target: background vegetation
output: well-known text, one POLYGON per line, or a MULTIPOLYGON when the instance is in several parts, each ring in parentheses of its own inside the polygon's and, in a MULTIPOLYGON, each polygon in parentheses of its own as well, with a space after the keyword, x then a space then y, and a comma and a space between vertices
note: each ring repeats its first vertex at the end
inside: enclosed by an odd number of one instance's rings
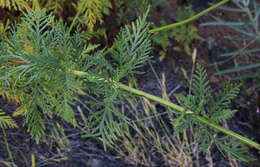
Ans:
POLYGON ((218 166, 220 160, 227 166, 245 166, 257 164, 259 157, 259 123, 260 94, 258 94, 259 80, 259 26, 260 4, 255 0, 234 0, 212 13, 202 12, 205 16, 195 23, 186 23, 185 19, 196 18, 196 2, 184 1, 175 2, 163 0, 159 1, 149 0, 134 1, 122 0, 74 0, 69 2, 62 0, 0 0, 0 118, 1 135, 0 140, 0 165, 9 166, 69 166, 73 165, 98 166, 120 165, 149 166, 218 166), (252 101, 250 117, 246 124, 254 129, 250 135, 233 126, 240 126, 235 121, 240 119, 241 107, 240 103, 246 100, 246 95, 252 101), (216 28, 207 30, 207 26, 224 28, 228 27, 231 32, 219 39, 213 35, 204 36, 208 33, 217 33, 216 28), (18 149, 15 145, 15 135, 20 135, 27 142, 18 149), (234 20, 218 15, 222 10, 236 16, 234 20), (232 41, 229 51, 216 43, 220 42, 232 41), (97 145, 94 150, 83 151, 77 148, 89 149, 89 141, 97 145), (35 148, 27 154, 18 151, 31 147, 35 148), (163 26, 174 21, 178 25, 170 25, 171 29, 163 26), (150 95, 132 88, 132 86, 149 92, 150 95), (115 154, 120 157, 119 163, 114 160, 115 154), (223 83, 219 80, 228 78, 232 80, 223 83), (165 31, 156 32, 159 25, 165 31), (229 126, 238 133, 227 130, 229 126), (174 74, 175 79, 169 78, 169 74, 174 74), (242 44, 240 49, 232 49, 242 44), (40 152, 49 153, 50 157, 40 152), (147 98, 140 98, 137 94, 147 98), (98 154, 102 157, 95 158, 98 154), (170 85, 176 85, 172 89, 170 85), (237 96, 245 98, 241 100, 237 96), (162 97, 158 98, 151 94, 162 97), (101 150, 102 154, 96 150, 101 150))

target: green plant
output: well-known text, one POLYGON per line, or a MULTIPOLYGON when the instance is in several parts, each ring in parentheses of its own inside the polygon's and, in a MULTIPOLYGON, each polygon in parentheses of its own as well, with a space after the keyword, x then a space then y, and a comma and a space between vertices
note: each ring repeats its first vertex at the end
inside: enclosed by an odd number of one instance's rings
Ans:
POLYGON ((72 37, 68 33, 68 29, 61 23, 55 23, 53 15, 45 15, 45 10, 28 14, 23 18, 23 22, 18 25, 16 31, 11 34, 10 41, 1 42, 1 63, 0 92, 8 98, 18 101, 20 105, 16 112, 12 115, 25 115, 25 124, 32 135, 38 142, 41 139, 46 128, 43 119, 45 115, 50 118, 57 115, 66 121, 76 126, 76 123, 71 105, 75 99, 77 93, 79 89, 88 88, 87 91, 90 95, 94 94, 102 99, 103 103, 99 102, 91 102, 93 107, 100 110, 88 118, 93 119, 99 125, 94 133, 102 133, 104 140, 107 135, 113 136, 114 123, 116 125, 116 118, 120 116, 120 122, 128 119, 119 112, 116 112, 116 108, 114 104, 121 92, 114 88, 113 83, 102 81, 104 80, 97 81, 98 85, 94 85, 71 73, 67 73, 71 70, 88 71, 90 78, 103 78, 110 81, 111 79, 118 81, 130 74, 135 73, 135 69, 141 66, 149 57, 150 47, 150 43, 148 31, 148 24, 140 19, 135 23, 121 31, 117 37, 112 51, 112 56, 114 60, 113 64, 109 63, 104 56, 105 49, 95 51, 99 45, 84 45, 84 40, 79 33, 75 33, 72 37), (18 62, 22 60, 23 64, 14 64, 12 60, 18 62))
POLYGON ((223 0, 219 2, 214 5, 213 5, 210 7, 195 15, 182 21, 175 23, 167 25, 161 27, 155 28, 150 31, 152 33, 159 32, 165 30, 171 29, 175 27, 179 27, 178 26, 186 24, 195 20, 206 14, 215 9, 225 4, 231 0, 223 0))
MULTIPOLYGON (((171 45, 170 41, 171 40, 169 39, 174 37, 172 32, 170 31, 163 31, 165 32, 161 32, 159 36, 152 36, 152 39, 155 45, 158 45, 160 47, 160 51, 159 54, 161 57, 165 57, 167 50, 170 46, 171 45)), ((164 25, 166 24, 165 20, 161 20, 160 23, 160 25, 164 25)))
POLYGON ((121 136, 116 143, 111 144, 113 149, 114 149, 130 163, 136 166, 140 165, 151 166, 156 166, 156 161, 154 157, 154 154, 162 159, 163 159, 161 166, 182 166, 184 165, 189 166, 193 163, 192 157, 196 156, 196 141, 189 141, 187 135, 189 133, 183 132, 183 137, 179 136, 180 137, 173 138, 172 129, 174 129, 174 125, 170 125, 170 123, 166 121, 168 117, 170 118, 174 116, 174 115, 171 111, 167 110, 164 112, 158 112, 155 105, 145 99, 129 99, 127 103, 123 104, 125 108, 130 110, 131 114, 134 115, 134 120, 130 121, 130 128, 121 132, 121 136), (140 108, 142 108, 142 112, 140 112, 140 108), (153 154, 149 153, 153 152, 153 154))
MULTIPOLYGON (((185 24, 174 28, 170 31, 167 31, 161 32, 159 36, 153 36, 153 39, 154 43, 161 47, 162 50, 158 53, 162 56, 166 53, 168 48, 170 45, 170 38, 174 38, 179 43, 181 47, 184 51, 186 53, 190 56, 192 51, 191 45, 193 41, 197 39, 197 40, 202 38, 197 34, 197 30, 198 31, 196 27, 190 24, 185 24)), ((178 8, 175 13, 175 21, 180 22, 188 18, 193 17, 194 13, 190 7, 184 7, 182 8, 178 8)), ((161 20, 159 25, 164 25, 167 23, 163 20, 161 20)))
POLYGON ((61 15, 62 12, 64 8, 64 6, 67 1, 65 0, 41 0, 39 1, 42 7, 49 11, 51 11, 56 15, 61 15))
POLYGON ((98 22, 102 23, 103 21, 103 15, 105 15, 109 14, 109 10, 111 7, 111 2, 108 0, 89 0, 87 1, 83 0, 79 0, 78 2, 74 4, 74 6, 76 10, 76 15, 73 19, 70 29, 76 24, 76 20, 79 24, 80 23, 87 26, 88 31, 91 32, 94 30, 94 24, 95 26, 98 22))
POLYGON ((55 121, 51 118, 58 116, 72 125, 77 126, 72 105, 76 98, 78 93, 86 94, 89 98, 86 102, 91 108, 93 112, 90 112, 85 131, 93 136, 99 137, 105 145, 115 141, 120 135, 120 130, 128 127, 129 118, 123 113, 118 110, 118 104, 129 97, 129 92, 153 100, 201 123, 213 128, 237 139, 255 148, 259 149, 259 144, 245 137, 224 128, 191 110, 182 107, 160 98, 125 85, 119 82, 131 75, 138 73, 137 69, 143 65, 149 58, 149 54, 151 49, 150 38, 150 33, 158 30, 149 30, 149 24, 145 21, 145 17, 140 18, 135 22, 121 30, 111 48, 98 49, 98 45, 86 45, 84 39, 81 34, 76 32, 71 35, 70 30, 61 22, 55 22, 52 15, 45 15, 45 10, 40 10, 36 12, 30 12, 23 17, 23 22, 17 25, 15 31, 10 35, 9 39, 1 39, 0 48, 1 48, 0 63, 0 92, 8 98, 17 100, 20 105, 14 116, 19 115, 23 115, 25 124, 33 137, 38 141, 44 136, 46 127, 45 121, 55 121), (109 58, 105 57, 109 54, 109 58))
MULTIPOLYGON (((210 87, 206 72, 201 66, 197 64, 196 67, 195 72, 193 75, 191 83, 191 94, 185 96, 182 94, 177 95, 176 97, 179 103, 184 106, 188 109, 193 111, 197 114, 205 117, 211 122, 217 123, 222 123, 232 117, 237 110, 233 109, 229 109, 230 101, 235 98, 239 91, 239 87, 240 86, 226 83, 224 89, 215 94, 209 93, 212 92, 210 87)), ((216 131, 204 125, 199 123, 195 120, 188 117, 184 114, 177 116, 177 118, 172 120, 176 126, 175 135, 179 136, 179 133, 188 128, 193 127, 193 134, 199 144, 201 150, 205 152, 210 148, 214 143, 221 152, 225 152, 236 158, 246 161, 251 159, 247 156, 242 154, 247 153, 247 151, 243 146, 237 143, 237 141, 232 139, 228 136, 224 136, 220 134, 216 131)))
MULTIPOLYGON (((77 46, 72 45, 70 38, 66 36, 64 27, 61 23, 47 31, 46 27, 54 25, 54 18, 51 14, 46 16, 44 11, 38 11, 40 12, 29 13, 23 18, 23 22, 17 26, 16 32, 12 34, 9 43, 2 43, 2 49, 8 49, 2 52, 1 57, 1 87, 0 92, 9 99, 13 99, 19 102, 20 105, 14 116, 21 115, 25 116, 25 124, 32 135, 38 142, 40 140, 45 129, 45 125, 42 117, 43 113, 51 117, 51 116, 55 114, 60 116, 67 121, 75 125, 76 123, 74 119, 72 108, 69 105, 74 97, 75 93, 75 88, 80 84, 78 83, 70 84, 78 80, 77 78, 61 72, 68 68, 68 62, 72 57, 74 52, 71 50, 77 46), (26 63, 21 66, 15 66, 7 62, 5 62, 12 57, 16 60, 24 61, 26 63)), ((71 62, 70 66, 73 66, 73 62, 71 62)))
MULTIPOLYGON (((159 157, 163 160, 161 166, 189 166, 200 167, 204 158, 200 158, 202 145, 201 140, 200 131, 203 127, 195 125, 187 127, 189 128, 183 129, 179 135, 176 134, 182 123, 190 121, 184 119, 170 109, 165 108, 165 110, 160 109, 146 99, 135 99, 129 98, 127 102, 122 106, 132 114, 134 118, 130 123, 129 129, 122 131, 122 134, 118 141, 111 146, 114 149, 128 161, 136 166, 142 164, 148 166, 156 166, 156 160, 153 156, 159 157), (153 152, 153 155, 148 153, 153 152), (175 137, 173 134, 175 131, 175 137)), ((226 114, 221 109, 225 110, 225 105, 228 106, 228 102, 237 92, 237 86, 233 86, 233 90, 227 88, 216 94, 215 99, 219 99, 216 106, 220 108, 216 112, 213 110, 212 118, 214 114, 220 115, 213 119, 223 118, 223 121, 226 114), (217 105, 220 103, 224 106, 218 106, 217 105)), ((206 142, 208 146, 204 151, 205 158, 207 161, 207 166, 214 166, 215 163, 212 156, 215 152, 212 148, 214 145, 214 140, 206 142)), ((202 82, 207 80, 205 71, 201 66, 197 65, 193 79, 195 83, 198 78, 202 82)), ((169 100, 168 94, 166 90, 166 82, 165 75, 162 73, 162 79, 158 81, 159 83, 162 96, 165 100, 169 100)), ((206 106, 211 104, 215 105, 214 101, 211 99, 205 101, 206 106)), ((199 90, 193 84, 193 89, 196 94, 190 94, 189 96, 199 97, 194 89, 199 90)), ((218 141, 218 136, 217 132, 212 132, 216 141, 218 141)), ((229 159, 236 163, 236 160, 228 154, 229 159)), ((227 85, 227 87, 232 87, 232 85, 227 85)), ((194 103, 195 107, 199 104, 194 103)), ((183 95, 177 95, 180 96, 186 97, 183 95)), ((211 109, 216 107, 211 106, 211 109)), ((190 98, 188 96, 187 102, 190 98)), ((207 114, 200 114, 205 116, 207 114)))
MULTIPOLYGON (((173 29, 172 30, 172 36, 176 39, 174 40, 178 41, 184 51, 189 55, 193 54, 192 53, 192 49, 191 46, 192 42, 196 39, 200 39, 200 37, 197 33, 197 31, 198 31, 196 27, 190 24, 185 24, 183 25, 182 25, 173 29)), ((178 22, 180 22, 194 15, 194 13, 190 7, 186 7, 182 8, 178 8, 176 11, 175 16, 175 20, 178 22)))
POLYGON ((27 10, 31 7, 29 7, 29 2, 32 0, 0 0, 0 7, 9 9, 10 10, 19 10, 17 11, 27 10))
POLYGON ((119 25, 123 25, 129 23, 129 21, 136 19, 137 16, 141 15, 147 11, 147 7, 150 5, 154 6, 155 5, 151 3, 151 0, 113 0, 114 5, 113 8, 113 13, 116 17, 116 20, 119 25))
MULTIPOLYGON (((254 0, 248 1, 250 0, 233 0, 234 7, 221 7, 220 9, 228 12, 235 13, 243 15, 243 18, 239 20, 234 20, 227 21, 220 18, 221 17, 212 16, 215 21, 201 24, 204 26, 224 26, 232 29, 238 33, 238 35, 226 36, 225 38, 229 39, 235 43, 240 46, 243 41, 245 42, 245 46, 244 46, 238 50, 228 53, 221 55, 222 57, 227 58, 227 60, 235 59, 237 63, 236 62, 236 66, 229 69, 219 71, 214 75, 220 75, 232 73, 237 73, 240 75, 231 79, 236 80, 251 79, 255 80, 253 87, 259 87, 260 65, 257 61, 259 58, 258 54, 260 49, 255 47, 259 44, 260 38, 259 19, 260 15, 260 3, 254 0)), ((224 63, 223 61, 219 63, 224 63)))
MULTIPOLYGON (((161 32, 159 36, 153 36, 153 41, 156 45, 160 46, 161 49, 159 53, 161 57, 164 57, 170 44, 170 39, 173 38, 178 42, 182 50, 189 55, 191 55, 192 50, 192 46, 191 45, 193 41, 197 39, 198 40, 202 38, 197 34, 197 30, 198 31, 196 27, 190 24, 184 24, 171 29, 171 31, 165 31, 161 32)), ((178 22, 180 22, 193 16, 195 14, 194 13, 190 7, 184 7, 182 8, 177 8, 174 19, 178 22)), ((165 25, 167 21, 163 20, 160 20, 160 26, 165 25)))
POLYGON ((16 128, 17 126, 16 122, 9 116, 4 112, 0 109, 0 127, 1 129, 8 128, 16 128))
MULTIPOLYGON (((103 21, 103 15, 108 15, 111 7, 111 2, 108 0, 79 0, 75 2, 69 2, 72 7, 76 10, 76 14, 72 19, 72 23, 70 29, 71 30, 76 23, 78 25, 81 24, 87 27, 87 32, 93 32, 94 28, 94 26, 98 23, 102 23, 103 21)), ((36 7, 41 8, 39 7, 44 8, 48 11, 52 11, 55 15, 60 16, 61 16, 64 11, 65 1, 66 0, 0 0, 0 7, 9 9, 10 10, 22 11, 23 12, 29 11, 35 8, 36 7)))

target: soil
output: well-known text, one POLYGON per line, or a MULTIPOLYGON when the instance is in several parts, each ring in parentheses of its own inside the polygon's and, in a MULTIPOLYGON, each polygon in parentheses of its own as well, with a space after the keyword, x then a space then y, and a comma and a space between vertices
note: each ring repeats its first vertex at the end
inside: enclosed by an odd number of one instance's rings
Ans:
MULTIPOLYGON (((118 155, 111 149, 105 152, 100 142, 96 140, 81 138, 81 132, 65 124, 66 129, 64 133, 68 136, 66 139, 62 138, 60 142, 49 142, 37 144, 31 139, 29 134, 23 128, 7 130, 0 132, 0 167, 5 166, 4 161, 11 162, 10 156, 13 157, 14 164, 20 167, 30 167, 31 157, 33 153, 37 158, 36 167, 127 167, 135 167, 118 155), (7 139, 9 147, 7 147, 5 139, 7 139), (8 154, 8 148, 13 153, 8 154)), ((166 89, 172 101, 175 102, 172 92, 179 93, 187 92, 187 82, 183 76, 182 68, 189 72, 191 69, 191 57, 182 52, 177 52, 171 49, 177 43, 173 39, 172 46, 168 50, 166 57, 161 61, 155 52, 148 65, 140 70, 146 73, 137 77, 139 88, 144 91, 157 96, 161 96, 161 92, 159 88, 157 76, 161 79, 163 73, 166 79, 166 89)), ((197 59, 198 62, 207 68, 208 72, 212 74, 212 65, 219 60, 218 55, 242 48, 241 45, 232 43, 223 36, 237 34, 230 29, 219 27, 206 27, 200 26, 200 24, 211 20, 208 14, 192 23, 198 27, 200 36, 204 39, 209 39, 209 37, 214 38, 214 43, 211 47, 210 42, 206 40, 200 41, 195 41, 194 46, 198 50, 197 59)), ((246 135, 260 144, 260 115, 255 113, 256 109, 253 96, 242 90, 238 97, 231 106, 239 110, 233 118, 229 121, 228 125, 231 130, 240 134, 246 135)), ((167 0, 166 6, 163 10, 159 8, 152 18, 155 22, 162 18, 172 22, 172 14, 180 5, 184 5, 182 1, 172 0, 167 0)), ((16 104, 0 97, 0 108, 9 114, 17 108, 16 104)), ((213 156, 216 167, 228 167, 225 158, 213 148, 215 153, 213 156)), ((210 14, 221 16, 223 19, 244 18, 238 14, 226 13, 220 10, 215 10, 210 14)), ((260 156, 255 149, 249 149, 253 157, 258 158, 258 162, 248 164, 240 163, 240 167, 255 167, 260 166, 260 156)), ((193 0, 196 12, 206 8, 206 4, 207 0, 193 0)), ((210 75, 210 80, 216 89, 220 88, 223 79, 210 75)), ((115 35, 118 28, 115 21, 113 21, 112 33, 111 37, 115 35)), ((4 12, 0 10, 0 19, 5 15, 9 15, 11 12, 4 12)), ((219 68, 225 68, 231 66, 233 62, 230 61, 219 68)), ((21 118, 17 118, 19 126, 23 126, 21 118)), ((163 110, 163 106, 156 106, 163 110)), ((201 166, 205 165, 202 159, 201 166)), ((111 17, 105 18, 111 21, 111 17)), ((12 162, 8 165, 12 166, 12 162)), ((155 163, 160 165, 160 162, 155 163)))

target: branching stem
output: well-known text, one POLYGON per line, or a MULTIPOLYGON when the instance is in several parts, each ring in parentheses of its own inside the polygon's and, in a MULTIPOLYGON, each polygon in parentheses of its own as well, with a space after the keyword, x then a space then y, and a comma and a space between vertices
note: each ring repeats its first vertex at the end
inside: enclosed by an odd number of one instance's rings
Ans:
MULTIPOLYGON (((233 137, 246 144, 259 150, 260 150, 260 145, 246 137, 240 135, 234 132, 216 124, 211 122, 205 118, 196 114, 193 112, 171 102, 155 96, 144 92, 140 90, 130 87, 121 83, 114 82, 114 83, 117 87, 118 88, 129 92, 146 98, 152 100, 170 108, 189 115, 198 121, 211 127, 223 133, 233 137)), ((198 18, 212 10, 230 1, 228 0, 222 0, 222 1, 216 4, 192 17, 180 22, 174 24, 168 25, 150 30, 149 32, 153 33, 169 29, 178 26, 188 23, 198 18)), ((79 76, 88 76, 88 72, 73 70, 69 70, 68 72, 72 73, 79 76)), ((104 80, 104 82, 111 82, 111 80, 106 80, 102 78, 98 78, 95 77, 91 78, 87 78, 91 81, 94 82, 98 80, 104 80)), ((20 60, 10 60, 7 62, 19 64, 23 64, 26 63, 20 60)), ((75 18, 70 28, 70 32, 75 22, 75 18)))
MULTIPOLYGON (((248 138, 238 134, 234 132, 216 124, 211 122, 205 118, 196 114, 193 112, 184 108, 169 101, 165 100, 161 98, 147 93, 142 91, 128 86, 121 83, 115 82, 113 83, 116 84, 117 88, 133 93, 133 94, 141 96, 159 103, 165 106, 178 111, 185 114, 189 114, 192 117, 198 121, 211 127, 218 130, 223 133, 233 137, 248 145, 257 149, 260 150, 260 145, 257 143, 253 141, 248 138)), ((89 76, 87 72, 74 70, 69 70, 68 72, 79 76, 89 76)), ((106 82, 112 82, 101 78, 94 77, 90 78, 88 77, 88 80, 92 82, 103 80, 106 82)), ((22 64, 21 63, 23 62, 18 62, 12 61, 12 63, 22 64)))
MULTIPOLYGON (((184 108, 169 101, 163 99, 159 97, 149 94, 137 89, 133 88, 130 87, 121 83, 116 83, 118 88, 133 93, 133 94, 141 96, 159 103, 165 106, 178 111, 185 114, 189 114, 192 117, 198 121, 211 127, 223 133, 233 137, 246 144, 259 150, 260 150, 260 145, 257 143, 253 141, 248 138, 238 134, 234 132, 216 124, 211 122, 205 118, 196 114, 193 112, 184 108)), ((86 72, 78 71, 74 70, 70 70, 70 72, 76 75, 83 76, 85 76, 89 74, 86 72)), ((95 78, 91 79, 90 77, 90 81, 94 81, 97 79, 95 78)))
POLYGON ((172 24, 164 26, 158 28, 152 29, 148 32, 153 33, 165 30, 171 29, 171 28, 183 25, 193 21, 204 15, 220 6, 230 1, 231 0, 223 0, 221 1, 199 13, 189 18, 179 22, 172 24))

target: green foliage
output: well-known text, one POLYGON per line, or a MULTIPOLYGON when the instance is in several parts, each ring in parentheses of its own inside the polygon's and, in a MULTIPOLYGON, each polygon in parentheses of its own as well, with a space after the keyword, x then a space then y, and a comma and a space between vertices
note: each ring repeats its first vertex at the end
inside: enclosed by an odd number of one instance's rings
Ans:
MULTIPOLYGON (((239 85, 230 84, 226 83, 223 90, 213 94, 211 89, 207 78, 207 74, 204 68, 203 68, 197 63, 195 72, 193 76, 191 87, 191 94, 185 96, 181 94, 177 95, 176 97, 179 103, 195 113, 196 115, 200 115, 206 117, 210 122, 219 123, 225 123, 225 121, 232 117, 237 110, 233 109, 229 109, 231 101, 235 98, 239 91, 239 85)), ((215 144, 221 152, 224 152, 241 160, 249 162, 247 161, 253 160, 246 155, 245 156, 246 151, 244 147, 236 141, 232 140, 228 137, 224 137, 215 130, 208 127, 192 119, 187 115, 183 114, 177 118, 172 120, 174 125, 178 127, 175 131, 175 135, 179 135, 184 130, 188 128, 193 127, 193 134, 200 145, 200 150, 205 151, 213 145, 211 144, 215 144)))
MULTIPOLYGON (((174 37, 172 31, 163 31, 165 32, 161 32, 160 35, 156 36, 154 36, 152 37, 154 44, 159 46, 160 48, 160 50, 159 55, 164 57, 166 53, 168 48, 170 47, 171 43, 170 44, 170 39, 174 37)), ((164 20, 160 20, 160 25, 166 25, 166 21, 164 20)))
POLYGON ((0 110, 0 127, 1 129, 10 128, 16 128, 17 126, 16 122, 9 116, 5 114, 7 113, 1 111, 1 108, 0 110))
POLYGON ((9 9, 10 10, 16 10, 21 11, 26 9, 27 11, 29 8, 29 4, 28 2, 32 1, 30 0, 0 0, 0 7, 9 9))
POLYGON ((248 155, 248 149, 240 145, 237 141, 232 138, 228 137, 230 136, 224 136, 226 137, 219 138, 216 140, 214 140, 215 143, 218 149, 222 151, 222 153, 223 155, 225 151, 226 152, 230 155, 236 158, 237 159, 247 162, 250 160, 253 160, 253 158, 248 155))
POLYGON ((137 16, 144 14, 150 6, 151 4, 151 7, 156 6, 156 4, 152 2, 155 0, 115 0, 114 7, 115 8, 114 11, 117 17, 116 16, 116 20, 119 25, 123 25, 129 23, 129 21, 133 20, 137 18, 137 16))
POLYGON ((75 125, 75 121, 71 110, 69 106, 73 101, 76 91, 75 89, 80 87, 78 79, 74 76, 67 73, 66 71, 70 68, 76 65, 73 58, 77 53, 71 39, 66 33, 66 31, 61 23, 53 27, 54 21, 54 17, 51 15, 45 15, 45 11, 38 11, 40 12, 29 13, 23 18, 23 22, 17 26, 17 30, 10 36, 10 41, 5 43, 4 50, 0 56, 2 69, 1 70, 1 89, 9 94, 13 94, 17 96, 21 105, 18 109, 17 112, 25 115, 25 123, 33 137, 38 141, 40 140, 45 128, 42 117, 43 114, 50 115, 58 115, 68 122, 69 122, 75 125), (6 63, 9 61, 7 60, 19 60, 25 62, 22 64, 6 63))
MULTIPOLYGON (((85 1, 80 0, 75 5, 77 13, 69 29, 63 22, 56 22, 52 14, 47 15, 45 10, 30 11, 22 18, 22 22, 15 27, 9 37, 1 34, 0 47, 0 94, 11 100, 15 100, 19 105, 13 116, 23 116, 25 125, 33 138, 39 143, 47 132, 49 122, 55 122, 58 118, 74 126, 79 126, 75 117, 75 111, 73 107, 79 93, 84 94, 86 98, 84 102, 88 105, 88 114, 84 128, 87 133, 84 137, 99 137, 106 146, 114 142, 122 135, 121 131, 128 130, 130 118, 118 108, 130 94, 118 89, 123 86, 119 82, 138 72, 138 70, 149 58, 151 43, 149 32, 149 24, 145 21, 146 15, 130 25, 123 28, 116 37, 111 48, 102 48, 98 45, 90 44, 82 34, 77 31, 70 31, 79 22, 87 25, 89 31, 93 31, 95 23, 101 22, 103 14, 107 14, 110 7, 110 1, 99 0, 85 1)), ((204 116, 213 123, 223 123, 237 111, 228 108, 231 101, 236 95, 238 91, 238 86, 232 85, 225 87, 224 91, 215 95, 209 94, 211 90, 207 78, 206 71, 198 65, 191 86, 192 94, 186 96, 180 95, 176 97, 180 103, 195 114, 204 116)), ((219 148, 236 157, 242 157, 243 147, 225 138, 219 139, 217 131, 203 125, 184 112, 171 122, 177 124, 176 135, 194 125, 196 141, 200 143, 200 148, 204 151, 211 146, 212 142, 219 148)), ((0 116, 0 128, 17 127, 11 118, 1 111, 0 116)), ((58 12, 61 8, 56 0, 56 6, 50 10, 58 12)), ((175 15, 181 18, 185 14, 175 15)), ((48 6, 47 0, 45 5, 48 6)))
POLYGON ((41 1, 41 6, 46 9, 53 12, 54 14, 59 15, 62 13, 65 3, 67 3, 66 0, 41 0, 40 3, 41 1))
MULTIPOLYGON (((192 42, 196 39, 198 40, 202 38, 196 33, 198 32, 197 28, 194 26, 190 24, 184 24, 186 25, 182 25, 173 29, 172 30, 172 34, 175 39, 176 40, 177 40, 185 52, 190 55, 192 54, 192 50, 191 46, 192 42)), ((183 8, 178 8, 176 11, 175 16, 175 20, 178 21, 178 22, 188 18, 194 15, 194 13, 190 7, 185 7, 183 8)))
POLYGON ((70 6, 76 10, 76 15, 72 17, 73 23, 73 24, 77 24, 81 23, 83 25, 87 27, 87 31, 89 32, 93 32, 94 28, 94 26, 98 23, 103 23, 103 16, 109 14, 109 11, 111 7, 111 3, 110 0, 79 0, 75 2, 72 1, 68 2, 64 0, 0 0, 0 7, 9 9, 10 10, 15 10, 20 11, 27 12, 36 6, 39 7, 44 8, 48 11, 54 12, 53 13, 58 16, 61 16, 64 11, 65 2, 70 4, 70 6))
POLYGON ((87 26, 88 31, 91 32, 94 30, 94 27, 98 22, 101 23, 103 22, 103 15, 105 15, 109 14, 109 10, 111 7, 111 2, 108 0, 79 0, 74 6, 76 10, 77 14, 76 14, 75 18, 78 19, 79 23, 81 23, 87 26))
MULTIPOLYGON (((114 9, 116 16, 116 21, 117 21, 119 25, 125 24, 132 20, 136 19, 138 15, 143 15, 148 9, 149 8, 150 13, 153 13, 153 11, 157 12, 156 9, 157 7, 163 8, 165 4, 166 6, 166 1, 164 0, 116 0, 115 3, 116 9, 114 9)), ((159 46, 161 50, 159 54, 164 57, 167 50, 170 45, 170 43, 169 39, 172 37, 170 32, 165 31, 160 33, 160 35, 152 36, 152 42, 159 46)), ((166 24, 165 20, 161 19, 160 21, 160 25, 164 25, 166 24)), ((153 28, 155 28, 155 25, 152 25, 153 28)))
POLYGON ((196 95, 196 98, 198 98, 198 101, 203 101, 203 100, 208 98, 209 97, 209 93, 210 89, 209 82, 207 78, 207 73, 205 69, 204 69, 199 65, 197 65, 197 66, 192 79, 191 91, 196 95))
POLYGON ((212 101, 209 107, 209 113, 211 113, 211 120, 213 120, 215 122, 222 122, 233 116, 234 113, 238 111, 236 110, 228 109, 229 106, 232 100, 239 92, 239 88, 237 86, 230 84, 226 84, 223 90, 224 91, 221 91, 215 95, 211 101, 212 101))
POLYGON ((234 59, 237 61, 236 66, 228 69, 222 70, 214 74, 221 75, 232 73, 237 73, 239 76, 231 78, 235 80, 253 79, 255 84, 254 83, 253 87, 259 87, 260 65, 257 61, 259 58, 258 54, 260 50, 259 48, 252 47, 249 45, 254 44, 254 46, 258 46, 260 37, 259 19, 260 15, 259 8, 260 10, 260 3, 255 0, 247 1, 249 0, 233 0, 234 7, 221 7, 222 10, 234 13, 239 13, 243 15, 243 19, 237 20, 226 21, 220 18, 221 17, 212 16, 215 21, 211 22, 203 23, 202 26, 225 26, 232 29, 237 32, 237 35, 227 36, 225 38, 229 39, 241 46, 242 41, 246 41, 246 46, 244 46, 240 49, 232 52, 221 55, 223 57, 229 59, 234 59))
POLYGON ((139 18, 136 22, 131 24, 131 27, 126 27, 120 31, 119 35, 116 38, 114 45, 115 48, 111 51, 112 55, 113 58, 118 62, 117 64, 117 68, 115 72, 116 76, 115 76, 114 80, 118 81, 122 78, 130 74, 139 73, 135 70, 139 68, 149 59, 150 50, 151 50, 150 34, 148 33, 149 29, 149 25, 139 18))
MULTIPOLYGON (((111 56, 114 61, 111 65, 112 71, 111 70, 112 75, 107 76, 103 75, 102 77, 108 80, 118 81, 129 76, 129 74, 137 74, 137 68, 141 67, 149 58, 151 46, 150 36, 148 32, 149 25, 145 22, 144 18, 140 18, 135 22, 121 30, 117 36, 114 43, 113 48, 111 48, 111 56)), ((92 87, 91 92, 92 92, 99 96, 103 97, 103 100, 97 104, 95 104, 93 109, 97 110, 102 106, 104 107, 99 111, 89 117, 89 121, 93 124, 89 127, 86 128, 91 129, 91 134, 95 136, 102 136, 102 141, 107 144, 111 143, 116 140, 123 128, 127 128, 127 124, 129 120, 116 106, 115 104, 120 98, 122 102, 124 98, 123 96, 127 97, 129 95, 124 95, 122 91, 118 90, 117 86, 112 83, 111 84, 105 83, 98 83, 100 84, 95 86, 91 83, 92 87)), ((87 138, 90 135, 86 135, 87 138)))
POLYGON ((122 29, 116 39, 112 48, 99 49, 98 45, 85 44, 86 41, 80 33, 76 32, 71 36, 67 27, 61 22, 55 22, 53 14, 46 15, 45 9, 40 11, 27 13, 22 19, 8 39, 2 39, 0 46, 1 51, 0 58, 0 93, 11 99, 18 101, 20 105, 13 116, 24 115, 24 123, 31 135, 38 143, 46 132, 46 121, 52 120, 53 117, 58 116, 63 120, 75 126, 77 125, 72 106, 77 97, 77 93, 80 92, 86 88, 86 94, 97 100, 92 100, 86 101, 95 112, 88 115, 89 123, 85 126, 90 128, 90 133, 100 137, 104 143, 112 142, 118 135, 119 124, 126 124, 128 119, 116 106, 117 102, 125 96, 123 92, 118 90, 116 84, 112 80, 118 81, 126 77, 130 74, 135 74, 137 69, 149 58, 151 44, 148 29, 149 24, 145 23, 145 17, 139 19, 134 23, 122 29), (87 71, 89 75, 82 77, 73 74, 74 71, 87 71), (109 62, 104 55, 111 53, 111 57, 109 62))
MULTIPOLYGON (((157 36, 153 36, 153 40, 155 44, 161 47, 161 51, 158 53, 162 56, 164 56, 167 51, 167 50, 171 44, 169 39, 173 38, 178 42, 181 48, 182 49, 189 55, 193 54, 192 53, 192 46, 191 46, 193 41, 201 39, 197 32, 198 32, 197 28, 194 26, 190 24, 186 24, 174 28, 168 31, 164 31, 159 33, 161 34, 157 36)), ((190 7, 185 7, 181 8, 177 8, 174 19, 178 22, 186 19, 194 15, 194 13, 190 7)), ((161 19, 160 24, 161 26, 166 25, 166 21, 161 19)))

